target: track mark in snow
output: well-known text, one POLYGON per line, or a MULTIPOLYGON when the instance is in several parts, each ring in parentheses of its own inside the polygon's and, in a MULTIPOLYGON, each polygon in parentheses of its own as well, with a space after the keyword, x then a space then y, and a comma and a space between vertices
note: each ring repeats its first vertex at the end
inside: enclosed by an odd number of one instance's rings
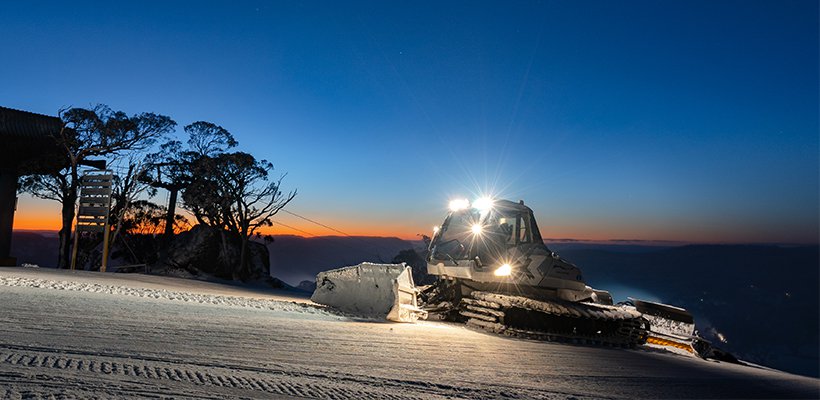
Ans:
MULTIPOLYGON (((211 386, 302 397, 357 399, 371 399, 384 398, 407 399, 414 396, 395 396, 379 391, 307 382, 303 382, 280 375, 280 379, 274 379, 253 371, 240 371, 224 368, 208 368, 204 371, 196 370, 197 366, 169 366, 146 364, 140 364, 139 360, 129 361, 106 361, 78 359, 69 355, 49 356, 44 357, 39 354, 30 354, 18 352, 9 353, 4 349, 0 356, 4 364, 22 367, 40 369, 44 368, 98 374, 132 376, 150 380, 173 380, 198 385, 211 386), (54 359, 53 363, 41 362, 50 357, 54 359)), ((20 398, 17 393, 6 390, 0 398, 20 398)))
POLYGON ((112 294, 195 303, 231 306, 236 307, 273 310, 274 311, 316 315, 340 318, 346 318, 350 316, 322 306, 310 304, 279 300, 270 300, 233 296, 205 294, 171 291, 162 289, 136 288, 124 286, 105 285, 96 283, 77 282, 18 277, 5 277, 0 277, 0 286, 23 287, 112 294))
MULTIPOLYGON (((244 368, 240 366, 218 366, 187 364, 170 360, 162 361, 107 355, 72 354, 64 351, 39 348, 28 350, 21 346, 2 346, 0 350, 0 372, 13 366, 38 371, 46 370, 43 379, 49 380, 48 370, 57 370, 60 377, 74 373, 99 375, 108 382, 124 382, 135 383, 134 378, 139 378, 143 385, 151 385, 150 381, 170 381, 198 386, 208 386, 254 393, 316 398, 339 399, 388 399, 402 400, 416 398, 468 398, 472 399, 491 398, 562 399, 583 397, 518 388, 490 387, 475 388, 454 386, 422 382, 370 378, 365 376, 325 374, 315 372, 244 368)), ((16 392, 5 392, 0 399, 18 398, 16 392)))
POLYGON ((0 399, 5 400, 17 399, 21 399, 22 398, 21 394, 17 391, 1 386, 0 387, 0 399))

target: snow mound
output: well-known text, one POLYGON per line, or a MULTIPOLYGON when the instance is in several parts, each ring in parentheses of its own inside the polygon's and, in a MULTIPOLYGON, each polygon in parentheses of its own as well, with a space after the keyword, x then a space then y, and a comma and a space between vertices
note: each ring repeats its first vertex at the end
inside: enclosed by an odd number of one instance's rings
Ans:
POLYGON ((308 314, 341 318, 345 318, 345 316, 330 309, 316 305, 289 301, 273 300, 234 296, 192 293, 179 291, 100 284, 91 282, 78 282, 9 276, 0 276, 0 286, 22 287, 61 290, 98 293, 187 302, 245 308, 266 309, 278 312, 308 314))

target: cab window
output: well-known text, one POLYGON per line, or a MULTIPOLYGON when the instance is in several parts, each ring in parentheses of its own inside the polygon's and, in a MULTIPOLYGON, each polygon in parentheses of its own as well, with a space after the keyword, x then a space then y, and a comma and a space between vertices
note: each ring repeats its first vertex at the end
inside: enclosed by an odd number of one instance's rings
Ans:
POLYGON ((521 215, 517 217, 517 230, 518 238, 517 236, 518 243, 532 243, 532 238, 530 220, 529 215, 521 215))

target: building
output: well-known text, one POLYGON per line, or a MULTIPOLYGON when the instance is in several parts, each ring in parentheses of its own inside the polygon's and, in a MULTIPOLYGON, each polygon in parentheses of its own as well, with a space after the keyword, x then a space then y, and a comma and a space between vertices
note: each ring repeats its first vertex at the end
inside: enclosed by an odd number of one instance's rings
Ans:
POLYGON ((0 266, 16 266, 16 259, 10 253, 14 215, 17 204, 16 194, 18 178, 24 175, 36 173, 47 173, 59 169, 66 164, 65 152, 59 147, 56 139, 64 127, 60 118, 3 107, 0 107, 0 266))

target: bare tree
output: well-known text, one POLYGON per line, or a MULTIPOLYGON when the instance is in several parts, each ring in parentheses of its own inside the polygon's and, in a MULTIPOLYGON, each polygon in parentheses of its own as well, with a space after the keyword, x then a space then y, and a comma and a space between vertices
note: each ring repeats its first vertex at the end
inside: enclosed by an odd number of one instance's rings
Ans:
POLYGON ((125 157, 121 157, 118 161, 122 161, 124 165, 124 172, 115 176, 112 196, 113 204, 110 215, 110 224, 115 228, 110 240, 110 245, 114 246, 120 234, 123 230, 124 217, 138 197, 147 191, 153 196, 155 189, 138 178, 144 175, 148 166, 144 158, 141 154, 131 153, 125 157))
POLYGON ((99 105, 91 109, 75 108, 60 110, 59 115, 65 124, 56 139, 59 146, 65 151, 66 165, 57 172, 45 175, 33 175, 24 177, 21 183, 22 189, 37 197, 54 200, 61 203, 61 227, 59 234, 58 268, 67 268, 69 264, 72 223, 74 219, 79 185, 80 165, 90 158, 104 158, 130 151, 142 150, 150 146, 159 138, 172 130, 176 123, 169 117, 152 113, 142 113, 130 117, 121 111, 113 111, 105 105, 99 105))

